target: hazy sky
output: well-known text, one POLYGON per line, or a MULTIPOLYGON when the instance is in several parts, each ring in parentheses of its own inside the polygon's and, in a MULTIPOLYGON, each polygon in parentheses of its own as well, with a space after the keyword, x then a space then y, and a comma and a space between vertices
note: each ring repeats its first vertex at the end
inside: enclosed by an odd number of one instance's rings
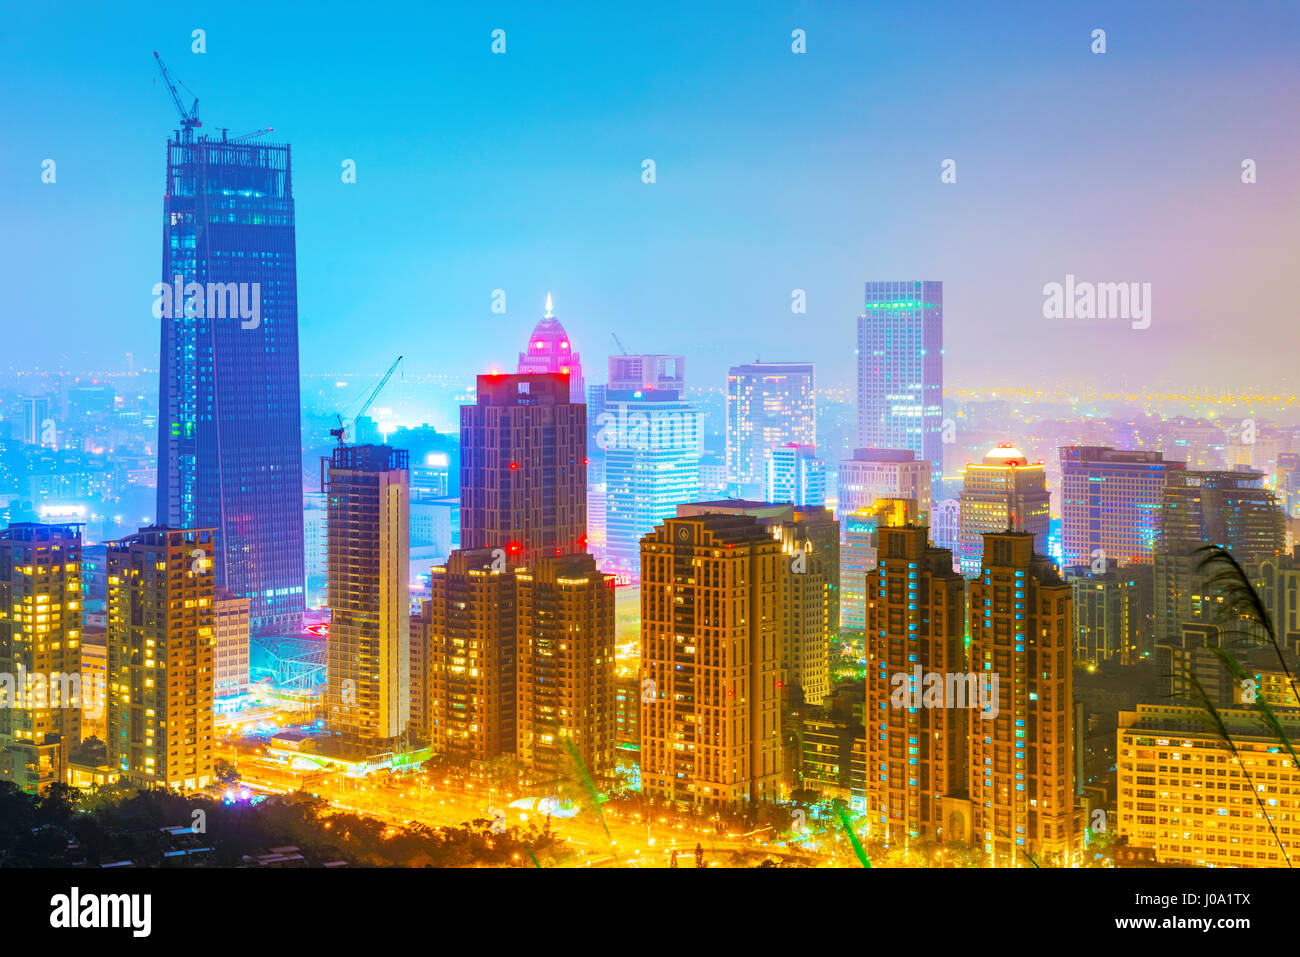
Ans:
POLYGON ((1293 3, 940 4, 847 2, 410 4, 406 15, 365 3, 93 3, 9 4, 0 23, 0 260, 5 288, 3 365, 121 369, 125 351, 154 366, 158 335, 150 288, 159 279, 165 142, 177 119, 151 56, 154 49, 198 98, 206 132, 270 127, 293 147, 303 371, 377 375, 402 351, 411 370, 464 374, 512 364, 552 290, 558 315, 598 382, 616 330, 630 351, 685 353, 693 384, 720 383, 728 365, 755 359, 816 361, 821 384, 849 384, 865 279, 937 279, 945 282, 947 379, 950 388, 1091 381, 1102 387, 1293 392, 1300 334, 1294 292, 1300 272, 1300 133, 1297 129, 1300 5, 1293 3), (1152 324, 1043 318, 1043 286, 1070 273, 1086 281, 1152 283, 1152 324), (807 290, 807 315, 790 313, 794 288, 807 290), (495 288, 506 290, 507 315, 490 312, 495 288), (1258 182, 1242 184, 1241 162, 1256 160, 1258 182), (506 30, 506 54, 491 54, 493 29, 506 30), (806 30, 806 54, 791 53, 793 29, 806 30), (193 29, 205 29, 207 53, 191 53, 193 29), (340 182, 344 159, 357 162, 357 183, 340 182), (43 159, 56 160, 57 182, 41 183, 43 159), (1106 53, 1091 53, 1093 29, 1106 30, 1106 53), (956 161, 956 183, 940 183, 943 160, 956 161), (656 161, 656 183, 641 182, 644 158, 656 161))

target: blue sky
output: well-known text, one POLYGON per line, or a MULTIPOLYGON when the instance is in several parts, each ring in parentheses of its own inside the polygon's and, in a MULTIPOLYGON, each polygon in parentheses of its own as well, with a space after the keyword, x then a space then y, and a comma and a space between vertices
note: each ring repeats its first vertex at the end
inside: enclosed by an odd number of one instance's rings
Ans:
POLYGON ((266 128, 293 145, 303 371, 376 375, 401 351, 410 370, 464 374, 514 363, 549 291, 587 367, 602 370, 614 329, 632 351, 685 353, 694 384, 720 383, 728 365, 755 359, 816 361, 822 385, 852 385, 855 326, 865 279, 943 279, 949 387, 1092 383, 1140 388, 1288 391, 1293 388, 1300 148, 1296 114, 1300 8, 1290 3, 997 4, 846 3, 622 4, 412 4, 400 15, 377 3, 12 4, 0 29, 0 222, 6 309, 6 365, 116 370, 128 350, 150 365, 158 345, 150 289, 159 276, 164 144, 176 118, 151 56, 155 49, 198 99, 206 131, 266 128), (1122 323, 1067 324, 1042 318, 1042 286, 1072 273, 1086 280, 1152 282, 1154 323, 1140 332, 1122 323), (1257 160, 1258 183, 1240 183, 1241 159, 1257 160), (793 288, 807 290, 807 315, 789 312, 793 288), (507 315, 490 312, 493 289, 507 290, 507 315), (507 54, 490 53, 492 29, 506 30, 507 54), (56 159, 57 183, 40 183, 42 159, 56 159), (790 52, 792 29, 807 31, 807 54, 790 52), (1107 53, 1090 52, 1092 29, 1106 29, 1107 53), (956 160, 957 183, 940 183, 941 161, 956 160), (356 160, 357 183, 340 182, 342 160, 356 160), (205 29, 207 53, 191 53, 192 29, 205 29), (641 183, 642 159, 655 159, 657 183, 641 183))

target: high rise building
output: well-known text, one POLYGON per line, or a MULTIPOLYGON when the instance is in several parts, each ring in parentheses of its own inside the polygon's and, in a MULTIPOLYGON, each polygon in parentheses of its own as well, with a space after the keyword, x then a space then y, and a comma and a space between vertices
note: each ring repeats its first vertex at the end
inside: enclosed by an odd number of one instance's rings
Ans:
POLYGON ((1043 463, 1032 463, 1016 448, 1004 444, 991 449, 980 464, 967 464, 964 474, 963 487, 960 493, 960 564, 962 573, 968 576, 979 573, 985 532, 1026 531, 1034 536, 1034 550, 1039 554, 1046 554, 1050 499, 1043 463))
POLYGON ((781 544, 759 520, 749 515, 708 514, 668 519, 643 540, 641 594, 643 689, 640 715, 642 792, 683 804, 705 808, 732 807, 778 799, 782 767, 780 700, 781 610, 780 564, 785 561, 781 544))
POLYGON ((1073 590, 1073 656, 1075 664, 1094 670, 1117 655, 1120 665, 1131 666, 1152 653, 1152 642, 1150 614, 1152 580, 1152 566, 1140 563, 1122 565, 1109 562, 1104 570, 1093 564, 1069 567, 1065 572, 1073 590))
POLYGON ((1207 621, 1217 615, 1218 599, 1208 586, 1209 573, 1198 568, 1201 558, 1195 550, 1206 543, 1224 546, 1253 577, 1261 561, 1283 555, 1285 540, 1285 522, 1272 491, 1262 485, 1263 473, 1244 468, 1228 471, 1185 470, 1171 473, 1169 486, 1165 490, 1154 565, 1155 642, 1180 641, 1183 623, 1207 621))
POLYGON ((843 514, 872 506, 878 499, 909 499, 915 501, 918 512, 927 513, 931 510, 932 463, 917 458, 913 449, 855 449, 853 458, 841 461, 838 468, 838 510, 843 514))
POLYGON ((324 484, 328 497, 329 606, 332 614, 328 642, 327 724, 341 751, 350 756, 362 757, 399 746, 410 720, 409 567, 409 454, 387 446, 363 445, 335 447, 328 462, 324 484))
POLYGON ((215 732, 214 707, 215 587, 216 537, 213 529, 174 529, 155 525, 111 544, 108 551, 108 763, 126 782, 140 787, 157 786, 186 791, 205 788, 213 779, 215 732))
POLYGON ((217 536, 216 585, 249 599, 252 634, 296 634, 304 611, 303 502, 294 210, 289 146, 256 141, 239 143, 201 137, 187 141, 178 136, 169 141, 163 224, 161 323, 157 504, 157 522, 176 528, 214 528, 217 536))
POLYGON ((766 500, 773 502, 790 502, 798 506, 824 506, 826 502, 826 462, 817 457, 815 447, 791 444, 769 450, 767 459, 766 500))
POLYGON ((32 793, 63 778, 69 749, 80 742, 83 696, 94 690, 84 687, 81 665, 82 595, 81 533, 79 525, 20 523, 0 532, 0 781, 10 781, 32 793))
POLYGON ((49 395, 30 395, 22 397, 23 423, 23 441, 30 445, 54 448, 56 442, 55 422, 51 417, 51 404, 49 395))
POLYGON ((524 352, 519 353, 517 371, 520 375, 551 374, 566 377, 569 384, 569 402, 575 405, 584 405, 586 398, 580 355, 573 348, 568 335, 559 321, 554 317, 551 297, 548 292, 544 316, 535 327, 524 352))
POLYGON ((745 515, 757 519, 782 546, 783 561, 779 567, 782 642, 781 651, 782 680, 795 705, 806 703, 820 705, 830 692, 829 656, 832 643, 840 636, 840 526, 829 509, 730 499, 678 506, 678 518, 709 514, 745 515))
POLYGON ((599 443, 605 452, 605 554, 609 565, 634 572, 638 566, 641 539, 663 520, 674 515, 678 505, 699 499, 699 472, 702 441, 701 415, 695 403, 684 399, 671 389, 640 392, 608 392, 599 443))
POLYGON ((997 675, 999 690, 996 716, 971 720, 968 794, 971 811, 971 842, 983 844, 994 866, 1032 866, 1028 862, 1066 864, 1072 857, 1079 831, 1074 804, 1074 710, 1072 694, 1072 590, 1046 558, 1034 552, 1035 537, 1027 531, 985 534, 979 575, 968 582, 969 671, 997 675))
MULTIPOLYGON (((1139 704, 1135 711, 1120 711, 1116 750, 1118 835, 1132 847, 1153 849, 1158 864, 1191 867, 1288 867, 1300 851, 1300 834, 1292 823, 1300 813, 1300 772, 1280 749, 1276 735, 1261 730, 1255 708, 1219 708, 1219 716, 1232 740, 1231 748, 1206 721, 1206 713, 1198 704, 1139 704)), ((1277 713, 1282 728, 1293 741, 1300 732, 1300 715, 1293 711, 1277 713)))
POLYGON ((516 753, 516 623, 514 574, 500 561, 494 561, 491 550, 453 551, 445 566, 432 568, 431 599, 422 603, 421 628, 426 636, 421 655, 428 663, 423 670, 427 683, 413 679, 413 697, 429 702, 417 732, 432 745, 435 752, 455 755, 464 761, 485 761, 502 754, 516 753))
POLYGON ((1162 452, 1117 450, 1109 447, 1069 446, 1060 449, 1062 475, 1061 496, 1062 527, 1065 565, 1074 566, 1089 565, 1100 556, 1111 562, 1150 562, 1154 556, 1164 493, 1171 471, 1184 469, 1184 462, 1165 462, 1162 452))
POLYGON ((960 499, 952 498, 938 502, 930 511, 930 531, 932 543, 937 547, 950 550, 954 556, 954 561, 958 562, 958 552, 960 544, 960 499))
POLYGON ((504 548, 510 562, 530 562, 535 556, 584 552, 587 540, 586 491, 586 407, 571 400, 568 378, 558 374, 478 375, 477 404, 461 406, 461 547, 467 550, 504 548))
POLYGON ((858 321, 858 445, 865 448, 911 450, 931 465, 933 482, 936 488, 942 477, 943 317, 943 285, 934 281, 885 281, 865 283, 865 308, 858 321))
POLYGON ((727 381, 726 446, 729 488, 739 497, 755 498, 762 495, 765 481, 767 452, 790 443, 816 446, 816 425, 814 383, 814 366, 810 363, 756 363, 730 368, 727 381))
POLYGON ((242 695, 249 690, 250 672, 250 649, 249 598, 233 595, 223 589, 217 589, 214 600, 214 694, 218 698, 242 695))
POLYGON ((866 604, 866 680, 867 806, 873 837, 892 844, 916 837, 941 838, 945 822, 940 799, 965 790, 967 728, 976 735, 987 721, 978 710, 978 689, 966 681, 965 624, 965 580, 953 570, 951 553, 928 545, 926 527, 880 527, 877 566, 869 575, 866 604))
POLYGON ((541 557, 527 567, 516 568, 518 760, 546 780, 576 772, 573 752, 594 780, 608 779, 614 767, 615 725, 614 578, 598 571, 594 559, 588 554, 571 554, 558 557, 541 557))

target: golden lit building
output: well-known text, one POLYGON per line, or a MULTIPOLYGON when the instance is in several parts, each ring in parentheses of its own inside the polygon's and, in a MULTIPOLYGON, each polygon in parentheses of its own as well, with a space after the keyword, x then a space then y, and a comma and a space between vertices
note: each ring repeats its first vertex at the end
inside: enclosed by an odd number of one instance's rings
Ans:
POLYGON ((1044 463, 1030 463, 1020 450, 1005 444, 991 449, 980 464, 967 464, 963 474, 963 487, 959 495, 959 557, 962 573, 967 576, 978 574, 984 533, 1012 530, 1030 532, 1034 537, 1034 549, 1040 554, 1045 554, 1050 520, 1049 500, 1044 463))
POLYGON ((82 589, 81 543, 80 526, 21 523, 0 531, 0 780, 12 781, 31 793, 63 777, 69 749, 80 742, 82 589))
POLYGON ((423 688, 413 677, 413 727, 436 753, 456 755, 465 760, 486 761, 498 755, 516 753, 516 660, 515 579, 502 561, 495 566, 491 549, 452 551, 445 566, 431 568, 431 598, 421 603, 419 632, 426 636, 418 653, 427 663, 423 688), (417 717, 414 701, 417 697, 428 702, 417 717))
POLYGON ((576 769, 568 747, 572 745, 592 779, 608 778, 614 767, 616 708, 615 672, 614 577, 602 574, 590 554, 578 553, 536 559, 528 566, 515 569, 517 630, 517 756, 522 764, 547 778, 572 774, 576 769))
MULTIPOLYGON (((1300 851, 1300 773, 1278 738, 1261 730, 1256 709, 1220 709, 1219 713, 1237 751, 1237 757, 1209 723, 1203 708, 1181 704, 1138 705, 1136 711, 1120 711, 1117 738, 1117 830, 1130 846, 1154 849, 1157 863, 1190 866, 1241 867, 1287 867, 1300 851)), ((1300 713, 1279 711, 1278 717, 1286 734, 1294 741, 1300 734, 1300 713)))
POLYGON ((948 676, 967 673, 965 645, 965 580, 953 570, 951 551, 929 546, 925 526, 880 527, 877 566, 867 577, 866 626, 867 671, 864 719, 868 762, 866 781, 867 805, 872 837, 892 843, 918 837, 940 838, 944 824, 940 800, 951 792, 965 791, 967 729, 976 734, 984 722, 970 710, 978 701, 964 699, 973 690, 965 680, 948 682, 948 676), (939 674, 936 696, 925 699, 926 675, 939 674), (922 682, 916 681, 916 667, 921 667, 922 682))
POLYGON ((783 550, 780 542, 753 516, 715 513, 669 519, 641 541, 641 595, 643 686, 641 717, 642 790, 648 794, 699 807, 737 807, 749 802, 778 800, 782 768, 780 699, 783 550))
POLYGON ((250 622, 249 616, 250 602, 248 598, 235 595, 223 589, 218 589, 214 600, 216 641, 214 658, 215 692, 217 697, 235 696, 246 693, 249 688, 250 622))
POLYGON ((328 646, 327 723, 335 744, 346 756, 365 757, 399 747, 410 719, 409 554, 409 457, 406 451, 379 445, 359 445, 334 448, 326 472, 328 540, 328 602, 331 613, 328 646))
POLYGON ((80 644, 83 703, 80 734, 82 740, 92 737, 107 742, 107 630, 105 626, 87 626, 83 628, 80 644))
POLYGON ((205 787, 213 780, 214 714, 214 535, 211 529, 180 530, 157 525, 110 544, 107 552, 108 594, 108 732, 107 745, 109 765, 131 784, 188 791, 205 787))
POLYGON ((928 519, 926 513, 917 511, 917 504, 915 499, 879 499, 868 505, 849 512, 841 511, 842 542, 840 552, 840 620, 843 627, 860 630, 865 628, 866 577, 875 567, 879 528, 885 526, 899 526, 911 523, 924 525, 928 519))
POLYGON ((998 704, 994 718, 971 715, 968 786, 972 820, 971 843, 983 844, 995 866, 1029 866, 1029 857, 1040 864, 1069 862, 1077 839, 1074 785, 1072 672, 1072 587, 1061 579, 1050 561, 1034 552, 1034 535, 1026 531, 985 534, 980 576, 968 582, 969 670, 998 677, 998 704))

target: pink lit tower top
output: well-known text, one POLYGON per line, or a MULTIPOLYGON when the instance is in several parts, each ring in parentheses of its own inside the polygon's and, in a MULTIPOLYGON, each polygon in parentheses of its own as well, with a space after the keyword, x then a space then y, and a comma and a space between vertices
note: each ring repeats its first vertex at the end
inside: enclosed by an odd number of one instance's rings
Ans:
POLYGON ((519 353, 517 373, 521 374, 532 373, 559 373, 569 376, 571 403, 585 404, 585 386, 582 374, 580 356, 573 348, 567 332, 553 314, 552 298, 548 291, 545 313, 532 332, 526 351, 519 353))

